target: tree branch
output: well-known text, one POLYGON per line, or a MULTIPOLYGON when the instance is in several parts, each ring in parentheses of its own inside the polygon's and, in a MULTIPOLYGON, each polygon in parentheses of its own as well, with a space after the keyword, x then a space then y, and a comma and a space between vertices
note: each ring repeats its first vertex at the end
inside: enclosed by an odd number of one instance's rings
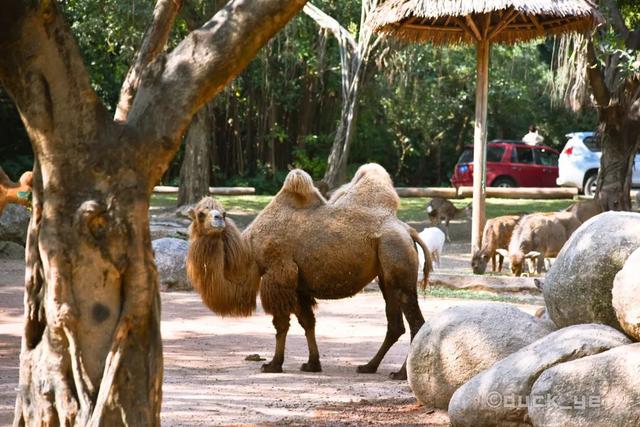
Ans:
POLYGON ((155 59, 164 50, 174 23, 176 17, 183 3, 183 0, 158 0, 154 10, 152 22, 145 33, 142 44, 128 72, 121 88, 119 101, 116 110, 114 118, 117 121, 125 121, 139 85, 141 74, 144 68, 155 59))
POLYGON ((189 34, 171 53, 160 56, 143 71, 138 90, 128 115, 127 125, 132 125, 151 143, 143 147, 144 161, 152 171, 151 183, 157 181, 180 145, 182 136, 196 111, 223 89, 226 84, 238 75, 264 45, 303 7, 307 0, 232 0, 203 26, 189 34))
POLYGON ((28 2, 11 0, 2 4, 0 14, 0 82, 16 103, 35 149, 49 156, 56 155, 63 159, 65 149, 69 149, 70 142, 61 135, 78 135, 78 144, 87 147, 95 140, 95 131, 97 123, 105 119, 107 112, 92 87, 78 47, 54 1, 28 2), (44 138, 52 133, 57 136, 44 138))
POLYGON ((589 40, 587 47, 587 55, 588 59, 587 70, 587 74, 597 103, 599 107, 607 107, 610 102, 610 94, 605 82, 605 79, 603 71, 597 60, 595 49, 592 40, 589 40))
POLYGON ((630 31, 626 25, 622 16, 618 8, 615 0, 602 0, 603 4, 609 12, 610 21, 609 21, 613 28, 622 38, 622 39, 626 40, 630 31))

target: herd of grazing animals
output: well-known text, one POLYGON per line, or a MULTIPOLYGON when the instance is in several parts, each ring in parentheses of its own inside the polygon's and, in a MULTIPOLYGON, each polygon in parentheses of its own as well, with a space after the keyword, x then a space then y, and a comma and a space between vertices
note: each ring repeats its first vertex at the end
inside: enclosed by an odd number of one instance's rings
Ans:
MULTIPOLYGON (((308 174, 300 170, 291 170, 279 192, 242 233, 227 216, 223 206, 210 197, 205 197, 189 214, 192 220, 189 230, 189 249, 187 257, 187 274, 205 304, 213 311, 224 316, 248 316, 254 311, 258 292, 265 312, 271 314, 276 332, 276 345, 273 359, 262 367, 263 372, 282 372, 286 338, 292 313, 305 330, 309 354, 308 362, 302 365, 301 371, 321 372, 320 355, 316 341, 314 308, 318 299, 338 299, 353 296, 377 277, 386 306, 387 331, 381 347, 368 363, 357 368, 360 373, 374 373, 388 350, 405 331, 403 317, 408 321, 412 340, 424 322, 418 303, 416 286, 419 266, 423 271, 422 286, 426 286, 433 259, 439 264, 450 220, 469 213, 469 206, 459 209, 446 199, 433 198, 427 210, 433 225, 420 233, 397 218, 399 200, 389 174, 378 164, 367 164, 358 169, 352 181, 335 191, 328 200, 319 191, 308 174), (438 227, 444 220, 446 234, 438 227)), ((581 202, 562 212, 499 217, 486 222, 481 249, 473 255, 472 266, 475 273, 483 274, 491 258, 493 271, 501 271, 504 258, 508 258, 514 275, 521 275, 525 260, 537 260, 537 272, 542 271, 545 257, 554 257, 571 234, 582 222, 600 211, 594 202, 581 202)), ((406 379, 406 364, 392 378, 406 379)))

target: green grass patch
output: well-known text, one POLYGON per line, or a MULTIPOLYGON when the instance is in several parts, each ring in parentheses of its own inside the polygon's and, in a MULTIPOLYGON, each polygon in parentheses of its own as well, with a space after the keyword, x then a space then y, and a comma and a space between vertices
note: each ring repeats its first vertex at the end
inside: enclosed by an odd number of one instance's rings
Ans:
POLYGON ((424 291, 419 291, 422 296, 437 298, 458 299, 491 301, 524 304, 540 304, 540 298, 533 297, 504 295, 491 293, 491 292, 463 290, 456 290, 440 286, 430 286, 424 291))
MULTIPOLYGON (((553 199, 547 200, 525 199, 508 199, 488 198, 486 201, 486 212, 487 218, 493 218, 504 215, 519 214, 525 214, 537 212, 550 212, 563 210, 575 202, 570 199, 553 199)), ((427 220, 426 207, 430 199, 425 197, 417 198, 401 198, 401 206, 398 215, 401 220, 406 221, 423 221, 427 220)), ((458 208, 463 208, 472 202, 471 198, 463 199, 451 199, 452 203, 458 208)))
MULTIPOLYGON (((266 206, 273 197, 274 196, 262 195, 247 195, 245 196, 215 196, 215 198, 221 202, 227 211, 238 210, 242 211, 248 214, 256 214, 266 206)), ((175 207, 177 204, 177 194, 171 193, 154 193, 151 198, 151 205, 154 207, 175 207)))
MULTIPOLYGON (((575 202, 569 199, 536 200, 530 199, 504 199, 490 198, 486 200, 487 218, 492 218, 503 215, 558 211, 564 209, 575 202)), ((266 195, 247 195, 245 196, 216 196, 228 211, 237 210, 252 214, 256 214, 266 206, 274 196, 266 195)), ((400 220, 418 222, 427 220, 426 208, 429 198, 401 198, 401 204, 398 214, 400 220)), ((175 207, 177 202, 177 194, 160 193, 152 195, 151 204, 155 207, 175 207)), ((465 199, 453 199, 453 204, 460 209, 471 203, 471 198, 465 199)))

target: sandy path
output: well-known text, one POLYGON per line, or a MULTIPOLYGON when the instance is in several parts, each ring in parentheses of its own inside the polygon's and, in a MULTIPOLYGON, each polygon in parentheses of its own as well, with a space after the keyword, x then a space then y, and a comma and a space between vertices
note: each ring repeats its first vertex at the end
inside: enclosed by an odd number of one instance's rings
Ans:
MULTIPOLYGON (((320 301, 317 312, 317 335, 323 369, 322 373, 312 374, 299 372, 299 367, 307 358, 306 342, 302 328, 292 319, 283 374, 263 374, 259 372, 261 363, 243 360, 252 353, 269 359, 274 348, 274 332, 270 318, 260 310, 253 317, 240 319, 225 319, 212 315, 192 292, 162 293, 162 331, 164 343, 165 367, 162 423, 166 426, 254 425, 329 425, 334 426, 372 424, 395 425, 447 425, 447 415, 441 412, 428 413, 416 403, 407 383, 390 380, 387 375, 401 366, 408 348, 408 333, 393 347, 381 364, 379 373, 368 375, 355 373, 356 366, 365 363, 377 351, 386 330, 383 300, 379 292, 363 292, 348 300, 320 301)), ((18 379, 18 359, 22 321, 22 288, 23 266, 21 262, 0 261, 0 425, 10 425, 18 379)), ((472 303, 471 301, 421 298, 420 305, 426 318, 449 306, 472 303)), ((536 306, 520 306, 526 311, 533 312, 536 306)))

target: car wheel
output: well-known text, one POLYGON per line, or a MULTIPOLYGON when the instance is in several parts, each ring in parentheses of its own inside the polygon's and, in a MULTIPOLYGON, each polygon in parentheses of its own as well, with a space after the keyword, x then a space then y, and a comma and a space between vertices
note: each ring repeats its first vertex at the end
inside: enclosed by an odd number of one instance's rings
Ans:
POLYGON ((585 181, 584 187, 583 190, 584 195, 589 196, 591 197, 595 195, 595 193, 597 186, 597 178, 598 178, 597 174, 591 174, 585 181))
POLYGON ((500 177, 496 179, 495 179, 492 184, 491 186, 494 187, 511 188, 516 187, 516 184, 514 180, 508 177, 500 177))

